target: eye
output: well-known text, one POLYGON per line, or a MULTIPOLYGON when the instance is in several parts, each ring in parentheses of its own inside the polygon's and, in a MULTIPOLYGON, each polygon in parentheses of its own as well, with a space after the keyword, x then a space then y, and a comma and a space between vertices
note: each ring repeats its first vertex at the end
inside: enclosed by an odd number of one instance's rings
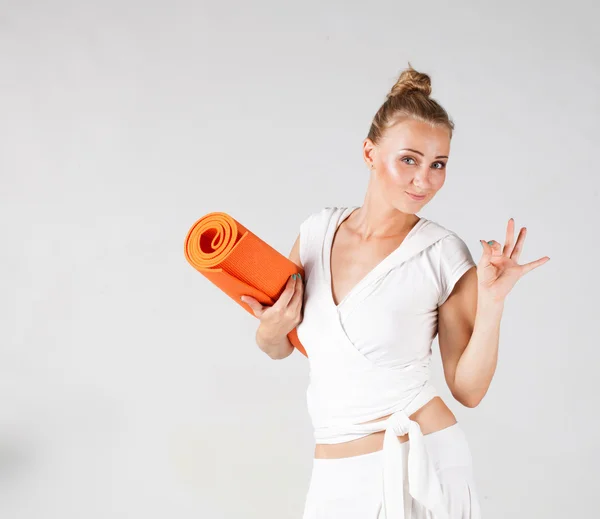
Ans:
POLYGON ((412 160, 414 163, 414 159, 411 157, 402 157, 404 158, 400 159, 404 161, 405 159, 410 160, 412 160))
POLYGON ((435 169, 444 169, 446 167, 446 163, 444 162, 437 162, 433 164, 440 164, 440 167, 434 168, 435 169))

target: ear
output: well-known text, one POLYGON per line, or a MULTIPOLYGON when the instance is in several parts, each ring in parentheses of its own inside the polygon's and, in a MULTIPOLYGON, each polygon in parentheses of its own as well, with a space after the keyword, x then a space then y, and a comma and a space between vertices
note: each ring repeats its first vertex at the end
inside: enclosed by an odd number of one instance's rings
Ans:
POLYGON ((368 136, 363 142, 363 158, 366 164, 368 169, 371 169, 371 167, 374 163, 376 159, 376 150, 377 152, 376 146, 371 140, 368 136))

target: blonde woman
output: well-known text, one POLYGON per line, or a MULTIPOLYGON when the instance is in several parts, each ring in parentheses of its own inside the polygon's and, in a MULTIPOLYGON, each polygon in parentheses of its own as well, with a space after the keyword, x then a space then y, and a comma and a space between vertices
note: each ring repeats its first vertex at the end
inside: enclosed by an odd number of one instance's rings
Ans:
POLYGON ((317 441, 303 519, 464 519, 481 517, 468 442, 462 427, 428 380, 432 341, 437 334, 446 382, 454 398, 469 409, 478 405, 487 391, 496 368, 500 323, 506 296, 520 277, 549 260, 548 256, 521 266, 518 262, 527 231, 522 227, 515 242, 513 219, 508 220, 505 243, 481 241, 482 255, 476 264, 465 242, 454 232, 417 214, 444 185, 454 125, 446 112, 431 96, 430 77, 408 65, 376 114, 363 145, 363 157, 371 175, 362 206, 326 207, 305 218, 289 258, 304 269, 306 279, 292 278, 274 306, 264 307, 251 297, 243 297, 260 321, 255 341, 273 359, 286 358, 294 349, 285 335, 297 326, 298 335, 308 354, 311 376, 306 398, 317 441))

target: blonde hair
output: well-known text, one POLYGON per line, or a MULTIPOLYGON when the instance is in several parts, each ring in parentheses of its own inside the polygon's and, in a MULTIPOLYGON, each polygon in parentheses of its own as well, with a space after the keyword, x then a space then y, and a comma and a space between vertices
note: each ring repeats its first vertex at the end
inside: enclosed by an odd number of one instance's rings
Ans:
POLYGON ((454 124, 445 109, 435 100, 429 97, 432 89, 429 75, 416 71, 408 62, 408 68, 402 72, 374 117, 367 137, 375 144, 378 144, 386 130, 401 121, 411 119, 429 123, 434 126, 444 126, 449 129, 451 139, 454 128, 454 124))

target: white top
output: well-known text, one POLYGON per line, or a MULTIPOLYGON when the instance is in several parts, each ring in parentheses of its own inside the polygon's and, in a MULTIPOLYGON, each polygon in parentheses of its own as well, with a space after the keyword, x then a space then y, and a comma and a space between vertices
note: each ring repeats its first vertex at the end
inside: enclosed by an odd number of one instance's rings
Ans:
POLYGON ((383 504, 388 519, 405 518, 403 493, 394 490, 402 487, 404 476, 399 436, 409 433, 408 477, 412 496, 442 519, 447 517, 438 478, 428 457, 420 427, 408 417, 438 394, 428 380, 432 341, 437 333, 437 309, 448 297, 459 278, 470 268, 476 265, 465 243, 456 234, 433 221, 421 218, 397 248, 377 265, 336 305, 332 297, 330 259, 334 233, 339 226, 358 206, 346 207, 327 207, 310 215, 300 226, 300 257, 305 273, 305 294, 303 320, 297 327, 298 336, 307 353, 310 367, 310 381, 307 392, 307 403, 317 443, 329 444, 345 442, 384 430, 384 473, 383 504), (388 419, 376 422, 364 423, 390 414, 388 419))

